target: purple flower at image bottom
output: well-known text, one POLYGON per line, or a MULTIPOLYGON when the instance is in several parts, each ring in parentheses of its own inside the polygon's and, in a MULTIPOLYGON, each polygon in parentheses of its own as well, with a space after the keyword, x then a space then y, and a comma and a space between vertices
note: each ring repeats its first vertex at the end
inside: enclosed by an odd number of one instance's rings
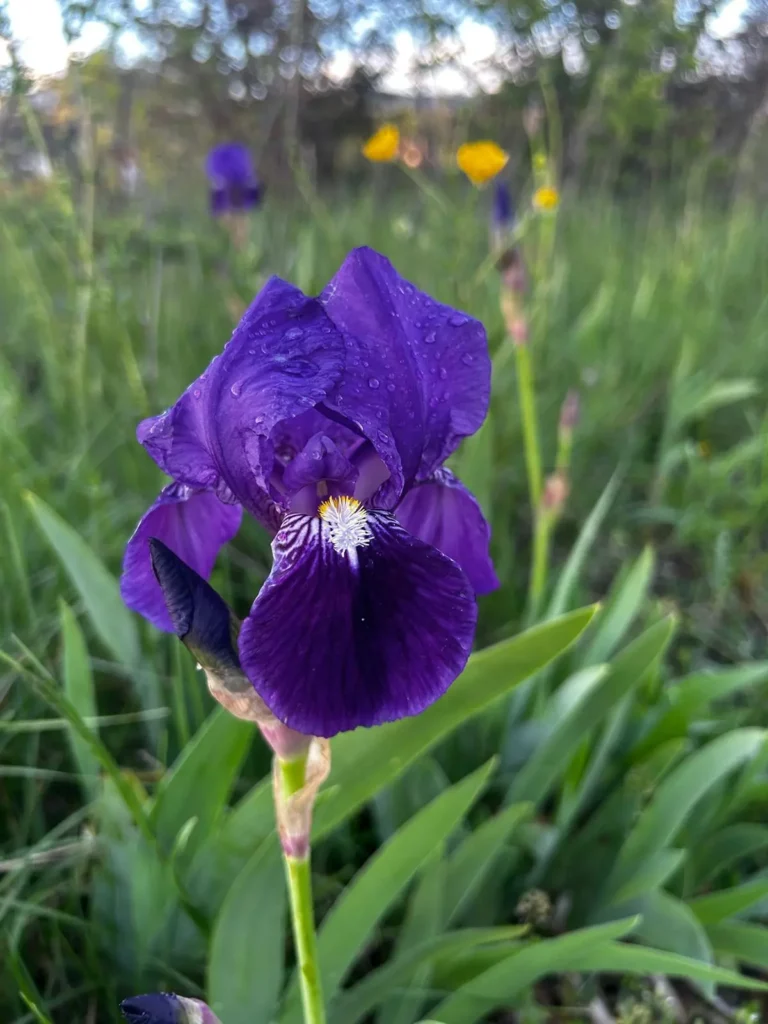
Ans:
POLYGON ((272 278, 255 299, 223 351, 168 411, 140 423, 137 439, 171 480, 144 515, 126 549, 121 587, 125 602, 161 629, 182 635, 193 621, 205 624, 210 615, 195 610, 195 601, 214 603, 210 587, 196 586, 193 579, 209 577, 220 548, 235 536, 244 510, 273 534, 274 565, 240 630, 236 653, 243 671, 274 716, 297 732, 326 737, 361 726, 372 726, 419 713, 440 697, 464 668, 473 643, 477 615, 476 596, 499 585, 488 552, 490 530, 477 501, 444 465, 461 440, 481 427, 489 404, 490 364, 484 327, 476 320, 429 297, 400 276, 388 260, 367 247, 352 251, 319 297, 309 297, 281 279, 272 278), (153 570, 149 539, 159 541, 188 567, 181 572, 155 543, 155 556, 164 559, 159 577, 179 580, 184 599, 169 601, 153 570))

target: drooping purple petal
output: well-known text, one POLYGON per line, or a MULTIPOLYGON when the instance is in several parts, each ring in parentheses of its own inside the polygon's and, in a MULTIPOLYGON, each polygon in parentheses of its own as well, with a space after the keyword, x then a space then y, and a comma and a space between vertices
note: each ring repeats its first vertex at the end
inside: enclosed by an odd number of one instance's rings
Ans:
POLYGON ((428 480, 415 486, 405 497, 396 510, 397 518, 410 533, 441 551, 461 566, 477 594, 486 594, 500 586, 489 553, 490 528, 476 499, 449 469, 441 468, 428 480))
POLYGON ((220 548, 234 537, 240 525, 242 514, 241 506, 222 503, 214 492, 197 490, 176 483, 166 486, 140 521, 126 548, 120 587, 124 602, 163 631, 176 632, 161 589, 152 568, 149 543, 150 538, 157 538, 201 576, 207 578, 211 572, 220 548))
POLYGON ((154 993, 132 997, 123 1001, 119 1007, 123 1016, 130 1024, 220 1024, 218 1019, 206 1004, 199 1000, 178 996, 172 993, 154 993))
POLYGON ((320 303, 278 278, 271 279, 245 314, 223 352, 186 391, 171 409, 140 424, 137 437, 158 465, 175 480, 193 487, 213 489, 225 500, 237 500, 269 529, 276 530, 280 516, 280 496, 271 483, 276 457, 271 435, 276 425, 304 413, 323 401, 341 376, 345 361, 345 343, 341 334, 327 318, 320 303))
POLYGON ((275 564, 240 631, 239 645, 241 665, 265 703, 280 720, 300 732, 326 737, 361 726, 371 726, 419 713, 440 697, 462 670, 472 647, 477 611, 472 587, 460 568, 434 548, 411 536, 389 512, 363 512, 358 545, 345 550, 344 541, 323 518, 300 515, 287 516, 273 543, 275 564))
POLYGON ((426 479, 450 455, 462 438, 477 431, 485 416, 490 392, 490 366, 485 331, 480 322, 427 296, 401 277, 387 259, 368 248, 353 249, 319 298, 332 321, 343 332, 346 346, 346 367, 326 403, 358 425, 374 446, 392 474, 376 497, 375 505, 392 508, 413 482, 426 479))

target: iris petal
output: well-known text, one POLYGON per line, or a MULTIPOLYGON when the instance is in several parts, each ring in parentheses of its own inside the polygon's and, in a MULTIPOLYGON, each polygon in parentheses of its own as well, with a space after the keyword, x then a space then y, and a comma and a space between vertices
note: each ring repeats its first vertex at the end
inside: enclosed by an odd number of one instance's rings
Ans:
POLYGON ((388 260, 367 247, 353 250, 319 298, 331 319, 344 335, 346 356, 344 372, 326 402, 357 424, 375 447, 392 474, 376 497, 376 506, 392 508, 412 482, 426 479, 454 450, 462 438, 477 431, 486 414, 490 391, 490 366, 485 331, 480 322, 429 297, 400 276, 388 260))
POLYGON ((211 572, 220 548, 234 537, 240 526, 242 511, 239 505, 225 504, 212 492, 196 490, 176 483, 165 488, 142 518, 128 543, 124 557, 121 591, 125 603, 163 631, 176 632, 161 588, 152 569, 149 544, 150 537, 158 539, 201 576, 207 578, 211 572))
POLYGON ((473 590, 463 571, 450 559, 408 533, 388 511, 365 512, 367 533, 360 545, 346 553, 327 523, 318 517, 288 515, 273 543, 274 567, 242 627, 239 640, 241 666, 270 710, 284 723, 301 732, 326 737, 361 726, 372 726, 419 713, 442 695, 464 667, 472 646, 477 613, 473 590))
POLYGON ((131 1024, 181 1024, 182 1018, 180 1005, 177 997, 170 993, 154 993, 130 998, 123 1001, 120 1007, 123 1017, 131 1024))
POLYGON ((490 528, 476 499, 451 471, 441 468, 429 479, 413 488, 406 496, 396 510, 397 518, 406 529, 424 542, 432 545, 459 564, 466 574, 477 594, 486 594, 497 588, 499 584, 489 553, 490 528))
POLYGON ((222 499, 237 500, 269 529, 276 530, 280 516, 269 486, 276 455, 270 436, 276 424, 310 410, 324 399, 343 371, 346 350, 340 332, 331 324, 317 300, 306 298, 299 290, 275 277, 269 281, 244 316, 223 352, 169 410, 140 424, 137 437, 157 464, 178 482, 197 488, 215 489, 222 499))

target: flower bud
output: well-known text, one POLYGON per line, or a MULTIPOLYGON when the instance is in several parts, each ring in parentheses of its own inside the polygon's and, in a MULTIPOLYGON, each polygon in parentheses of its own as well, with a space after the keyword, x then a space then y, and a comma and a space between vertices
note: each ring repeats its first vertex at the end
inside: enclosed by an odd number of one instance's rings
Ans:
POLYGON ((120 1006, 121 1013, 129 1024, 222 1024, 206 1004, 199 1000, 178 996, 172 993, 154 993, 129 998, 123 1001, 120 1006))
POLYGON ((149 541, 153 570, 162 590, 175 632, 192 653, 205 673, 209 690, 214 699, 234 716, 256 724, 277 756, 290 761, 302 755, 308 750, 310 738, 284 725, 269 710, 241 669, 237 649, 237 639, 241 625, 219 594, 200 576, 160 541, 154 538, 149 541))
POLYGON ((568 480, 564 472, 556 471, 547 478, 542 497, 542 507, 545 512, 556 518, 561 514, 568 496, 570 488, 568 480))
POLYGON ((569 389, 561 407, 559 425, 561 431, 573 431, 578 423, 580 415, 580 402, 578 392, 573 389, 569 389))

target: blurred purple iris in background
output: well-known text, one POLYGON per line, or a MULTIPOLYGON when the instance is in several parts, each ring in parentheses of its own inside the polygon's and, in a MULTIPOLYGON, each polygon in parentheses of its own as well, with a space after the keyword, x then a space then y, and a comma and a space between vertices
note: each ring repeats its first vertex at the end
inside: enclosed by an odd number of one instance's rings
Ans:
MULTIPOLYGON (((368 248, 353 250, 322 293, 316 299, 273 277, 250 306, 225 349, 169 410, 140 424, 137 437, 157 464, 172 478, 140 522, 126 549, 122 587, 125 602, 163 630, 184 634, 207 587, 183 582, 184 614, 167 601, 153 571, 149 541, 156 538, 197 574, 208 577, 221 546, 235 536, 244 508, 273 533, 274 566, 239 633, 239 664, 276 718, 303 734, 324 736, 417 714, 441 696, 462 670, 472 647, 477 613, 475 596, 499 585, 488 554, 489 528, 475 499, 443 464, 460 442, 483 424, 489 400, 490 365, 484 328, 479 322, 429 297, 399 275, 388 260, 368 248)), ((191 573, 169 568, 179 580, 191 573)))
POLYGON ((232 212, 243 212, 259 205, 262 195, 262 190, 256 174, 251 156, 247 148, 240 143, 227 143, 216 146, 209 152, 206 162, 206 172, 211 183, 210 202, 211 212, 216 215, 232 212))

